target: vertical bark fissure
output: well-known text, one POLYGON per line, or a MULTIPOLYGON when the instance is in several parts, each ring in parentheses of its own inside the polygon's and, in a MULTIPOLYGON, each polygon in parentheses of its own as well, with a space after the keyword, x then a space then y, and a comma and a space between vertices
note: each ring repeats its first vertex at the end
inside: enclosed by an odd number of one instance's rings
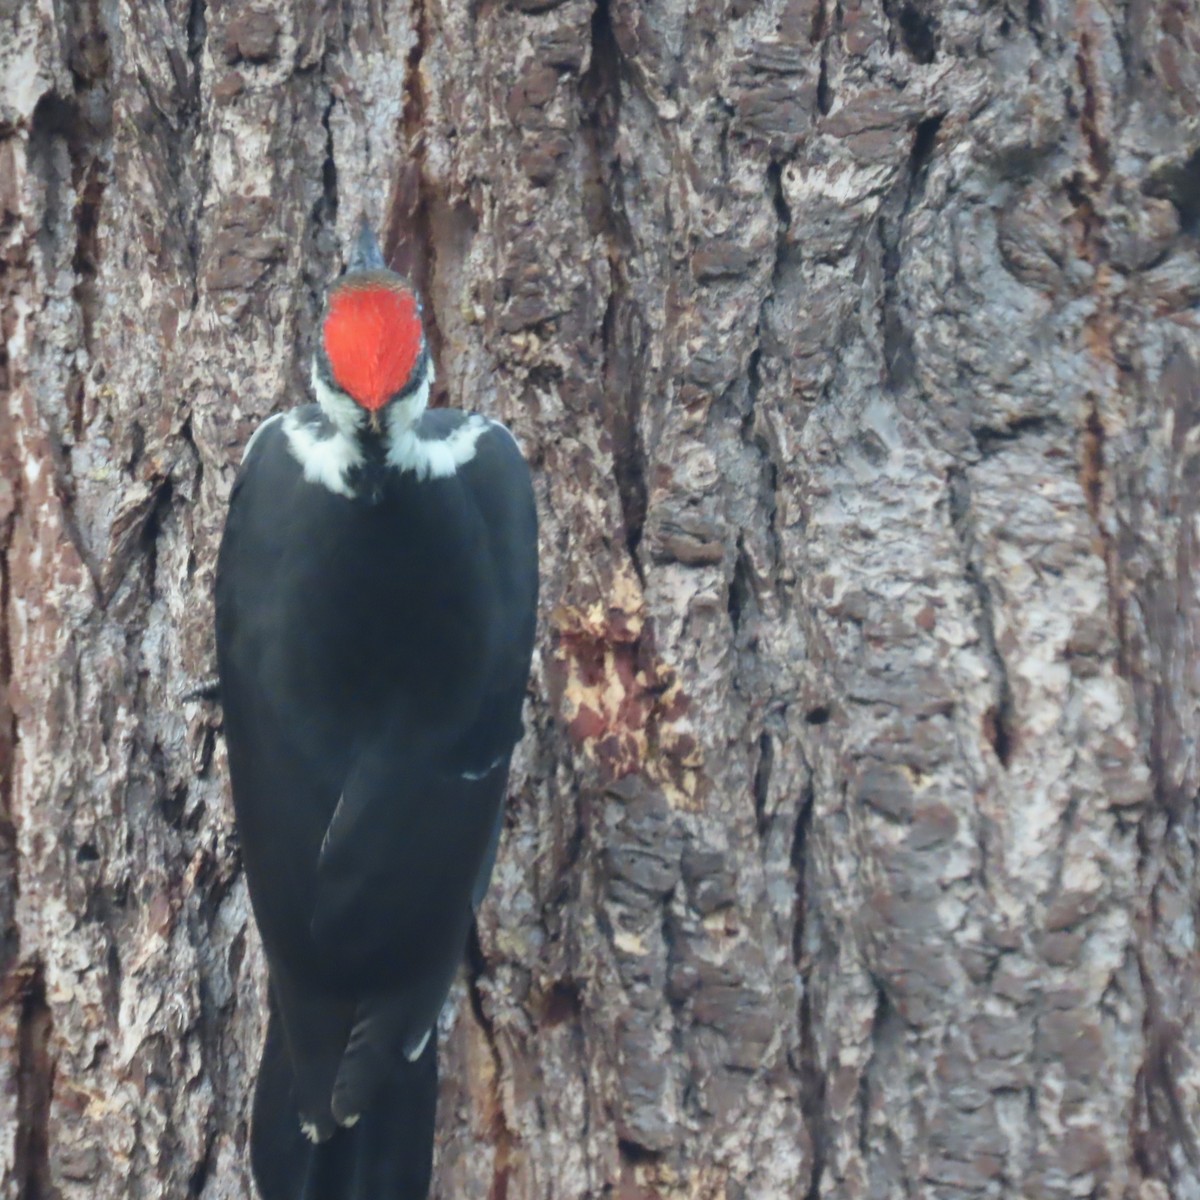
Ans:
POLYGON ((831 112, 835 97, 829 77, 829 61, 828 42, 822 42, 817 89, 817 100, 818 110, 822 116, 827 116, 831 112))
POLYGON ((888 388, 894 393, 903 392, 911 381, 916 366, 912 331, 904 316, 904 298, 901 294, 900 276, 903 265, 903 241, 907 222, 914 205, 920 198, 943 118, 943 114, 935 114, 920 120, 913 132, 907 170, 894 189, 878 218, 878 234, 882 251, 883 294, 882 298, 881 323, 885 377, 888 388))
MULTIPOLYGON (((30 1130, 24 1118, 26 1109, 22 1094, 26 1013, 24 995, 27 980, 18 968, 21 940, 16 921, 23 867, 16 831, 16 763, 22 732, 13 700, 14 639, 18 634, 18 602, 13 583, 13 545, 25 501, 26 472, 17 445, 17 406, 12 402, 18 374, 26 365, 10 359, 10 342, 17 299, 35 288, 31 240, 21 236, 7 204, 0 203, 0 394, 6 401, 0 405, 0 1011, 9 1029, 15 1028, 17 1045, 7 1047, 2 1069, 17 1085, 17 1129, 12 1132, 15 1159, 12 1176, 0 1170, 18 1190, 16 1200, 24 1200, 30 1130)), ((0 161, 16 162, 17 129, 0 120, 0 161)), ((18 205, 12 205, 14 219, 18 205)))
POLYGON ((1091 32, 1086 28, 1081 28, 1076 55, 1076 65, 1084 97, 1081 114, 1081 128, 1092 166, 1099 180, 1104 181, 1110 169, 1110 152, 1108 141, 1100 127, 1100 112, 1097 83, 1099 67, 1095 60, 1091 32))
MULTIPOLYGON (((1068 180, 1067 191, 1079 221, 1079 255, 1095 269, 1094 308, 1085 320, 1084 341, 1103 372, 1109 363, 1116 372, 1120 359, 1113 344, 1115 312, 1109 285, 1110 269, 1105 231, 1106 219, 1101 208, 1111 169, 1110 141, 1102 127, 1103 109, 1099 96, 1100 67, 1091 32, 1086 27, 1081 30, 1074 60, 1083 97, 1079 115, 1080 130, 1094 176, 1092 187, 1082 171, 1068 180)), ((1102 550, 1108 584, 1110 613, 1117 644, 1117 669, 1127 679, 1132 669, 1125 598, 1118 551, 1106 512, 1111 481, 1107 478, 1105 456, 1106 432, 1101 400, 1095 389, 1088 390, 1081 434, 1080 480, 1102 550)))
POLYGON ((753 792, 756 822, 760 837, 765 833, 768 823, 767 810, 774 759, 774 744, 771 734, 764 729, 758 740, 758 755, 753 778, 753 792))
MULTIPOLYGON (((180 205, 180 219, 185 242, 192 287, 190 306, 194 311, 200 303, 201 245, 200 223, 211 172, 211 152, 206 139, 202 152, 196 155, 194 168, 191 158, 202 138, 202 71, 203 53, 208 34, 206 0, 190 0, 186 28, 189 73, 180 113, 182 129, 178 152, 172 155, 171 173, 177 184, 174 197, 180 205), (194 178, 194 186, 186 185, 190 175, 194 178)), ((169 144, 175 146, 174 138, 169 144)))
POLYGON ((215 1131, 210 1124, 205 1136, 203 1152, 200 1160, 193 1170, 188 1182, 188 1197, 200 1197, 212 1173, 213 1167, 213 1158, 216 1141, 215 1131))
POLYGON ((207 34, 207 21, 206 0, 190 0, 187 22, 187 52, 191 68, 191 74, 189 80, 189 101, 198 114, 203 90, 202 67, 202 56, 207 34))
MULTIPOLYGON (((19 949, 19 938, 15 923, 15 911, 20 879, 20 860, 17 850, 14 807, 15 762, 20 742, 20 731, 17 716, 11 701, 13 674, 12 636, 14 614, 10 554, 15 528, 20 519, 23 499, 22 476, 14 449, 11 418, 5 405, 0 411, 0 478, 7 482, 0 484, 0 995, 4 992, 19 949)), ((0 394, 10 395, 12 379, 6 341, 0 338, 0 394)), ((16 273, 7 260, 0 281, 11 280, 11 288, 2 289, 5 301, 16 291, 16 273)))
POLYGON ((414 40, 406 59, 404 80, 405 92, 403 123, 410 161, 403 174, 410 185, 410 195, 401 198, 404 205, 404 228, 389 229, 388 244, 394 248, 402 241, 409 260, 400 264, 410 275, 425 303, 423 316, 430 345, 436 361, 440 361, 444 340, 433 301, 433 283, 437 254, 437 242, 431 219, 427 174, 426 117, 428 105, 423 86, 421 64, 429 42, 427 0, 412 0, 411 16, 414 40))
MULTIPOLYGON (((323 306, 327 265, 322 250, 329 239, 328 232, 335 227, 339 205, 339 186, 332 119, 336 99, 328 78, 328 50, 321 67, 322 83, 326 98, 321 110, 320 122, 324 140, 324 153, 321 162, 321 188, 313 205, 308 226, 307 249, 302 266, 302 277, 307 299, 307 316, 314 330, 323 306)), ((298 385, 304 390, 308 385, 308 363, 298 359, 295 366, 298 385)))
POLYGON ((605 419, 612 442, 614 471, 622 512, 626 547, 639 578, 643 574, 639 554, 647 507, 646 461, 640 426, 642 405, 641 352, 635 344, 636 308, 623 265, 637 258, 637 250, 624 205, 620 177, 614 163, 622 106, 623 58, 611 23, 610 0, 597 0, 592 16, 590 62, 578 85, 582 110, 582 132, 590 157, 590 169, 603 201, 592 232, 606 245, 609 265, 609 295, 601 329, 601 373, 605 419))
MULTIPOLYGON (((772 583, 781 604, 786 603, 786 596, 779 577, 783 551, 777 522, 779 469, 769 441, 758 425, 760 395, 762 388, 762 345, 771 307, 780 288, 784 273, 799 257, 788 243, 791 216, 783 190, 781 161, 773 160, 767 166, 768 189, 777 224, 769 283, 758 308, 754 332, 754 343, 747 362, 746 407, 740 430, 742 444, 758 463, 760 502, 768 525, 772 583)), ((739 534, 729 585, 727 603, 735 641, 744 652, 758 658, 756 630, 749 630, 741 637, 743 617, 753 599, 751 566, 744 547, 744 538, 739 534)))
POLYGON ((803 1200, 819 1200, 828 1156, 829 1122, 826 1105, 827 1075, 820 1065, 821 1057, 815 1031, 817 1018, 813 1014, 812 963, 806 944, 810 900, 807 889, 809 860, 812 850, 810 842, 815 808, 815 789, 809 771, 805 792, 800 801, 790 858, 795 875, 795 912, 793 932, 792 957, 801 980, 802 990, 798 1010, 799 1044, 800 1107, 804 1126, 810 1138, 812 1154, 809 1185, 803 1200))
POLYGON ((743 538, 739 535, 735 551, 733 567, 728 587, 726 606, 734 639, 738 642, 744 614, 751 599, 750 567, 746 557, 743 538))
POLYGON ((978 615, 976 623, 981 642, 994 676, 995 701, 984 715, 984 733, 1002 767, 1008 768, 1015 745, 1015 714, 1013 694, 1007 666, 998 646, 995 607, 990 588, 980 566, 971 511, 971 483, 966 470, 956 470, 950 473, 948 484, 948 499, 951 524, 960 546, 964 577, 976 599, 978 615))
POLYGON ((748 410, 742 426, 742 441, 759 459, 772 562, 772 574, 778 598, 785 603, 787 595, 780 586, 779 569, 782 563, 782 544, 777 522, 779 468, 769 442, 757 425, 760 393, 762 388, 761 369, 762 342, 770 308, 778 294, 786 271, 798 261, 798 252, 790 244, 788 238, 792 217, 785 196, 782 180, 783 162, 771 161, 767 171, 769 192, 777 223, 774 254, 769 285, 758 310, 754 346, 748 361, 748 410))
POLYGON ((316 222, 319 228, 333 226, 336 221, 339 204, 338 176, 331 118, 336 101, 331 89, 329 97, 323 109, 321 121, 325 137, 325 154, 322 163, 322 189, 315 214, 316 222))
MULTIPOLYGON (((60 259, 60 246, 67 239, 71 239, 71 261, 75 259, 78 246, 75 185, 86 169, 87 139, 86 119, 74 97, 68 100, 49 92, 38 100, 29 123, 29 160, 31 172, 39 175, 47 197, 39 234, 46 274, 53 274, 60 259), (60 146, 67 152, 71 178, 63 178, 56 153, 60 146)), ((35 393, 34 400, 41 423, 64 531, 89 576, 97 602, 102 594, 100 569, 75 514, 75 486, 70 457, 70 444, 82 419, 81 408, 84 380, 81 367, 73 356, 68 367, 62 404, 65 421, 57 419, 47 397, 35 393)), ((86 317, 80 312, 81 330, 87 327, 86 317)))
POLYGON ((1025 15, 1026 25, 1035 41, 1040 47, 1043 42, 1045 30, 1044 13, 1042 0, 1027 0, 1025 15))
POLYGON ((863 1163, 869 1167, 871 1161, 870 1128, 870 1119, 872 1080, 872 1070, 876 1064, 878 1035, 887 1004, 886 996, 880 981, 875 979, 875 1006, 871 1018, 868 1053, 858 1077, 856 1098, 857 1116, 857 1146, 863 1163))
POLYGON ((818 1052, 812 1032, 814 1022, 811 1010, 811 1001, 807 988, 801 1003, 801 1106, 805 1127, 810 1134, 812 1157, 809 1185, 804 1194, 804 1200, 820 1200, 828 1157, 828 1120, 826 1114, 826 1096, 827 1084, 826 1073, 816 1066, 818 1052))
MULTIPOLYGON (((80 150, 77 168, 77 198, 75 210, 76 245, 71 266, 77 278, 72 292, 82 323, 82 342, 90 360, 94 351, 96 315, 99 302, 94 283, 100 267, 99 227, 103 200, 111 166, 112 118, 110 32, 105 26, 98 0, 82 0, 70 9, 70 49, 68 56, 80 121, 80 150)), ((82 437, 82 402, 83 382, 80 378, 75 437, 82 437)))
MULTIPOLYGON (((1162 1002, 1152 974, 1147 969, 1143 953, 1139 950, 1137 957, 1139 976, 1146 1004, 1144 1025, 1145 1049, 1140 1076, 1141 1085, 1144 1090, 1147 1116, 1158 1124, 1167 1126, 1174 1143, 1180 1147, 1194 1173, 1200 1174, 1200 1144, 1180 1090, 1172 1060, 1186 1054, 1179 1023, 1164 1015, 1162 1002)), ((1173 1175, 1169 1154, 1163 1166, 1173 1175)))
POLYGON ((1081 468, 1082 483, 1090 515, 1101 543, 1109 596, 1109 608, 1117 649, 1117 669, 1124 678, 1132 679, 1133 666, 1128 628, 1127 601, 1121 576, 1120 554, 1105 513, 1106 477, 1105 447, 1106 435, 1097 394, 1088 392, 1088 407, 1081 438, 1082 461, 1081 468))
MULTIPOLYGON (((301 264, 301 279, 305 301, 304 310, 301 314, 302 327, 315 332, 324 303, 324 294, 328 281, 328 246, 335 240, 334 233, 339 205, 339 185, 332 118, 337 98, 329 79, 330 50, 327 46, 320 67, 320 86, 325 98, 320 113, 320 125, 324 140, 324 152, 320 162, 320 188, 312 207, 306 229, 306 245, 301 264)), ((292 367, 295 386, 299 394, 306 395, 309 385, 309 354, 297 354, 292 367)), ((382 243, 386 245, 386 229, 380 232, 382 243)))
POLYGON ((488 972, 488 965, 479 939, 477 927, 473 925, 468 941, 466 984, 471 1010, 488 1049, 492 1062, 488 1102, 492 1119, 490 1131, 493 1137, 494 1155, 492 1178, 487 1200, 506 1200, 512 1165, 514 1134, 508 1123, 502 1085, 504 1066, 499 1047, 495 1025, 485 1008, 480 981, 488 972))
POLYGON ((49 1124, 53 1077, 53 1066, 48 1046, 52 1025, 51 1013, 46 997, 42 963, 38 961, 23 968, 18 978, 20 1013, 18 1028, 17 1065, 17 1127, 15 1139, 15 1165, 18 1190, 16 1200, 52 1200, 49 1157, 50 1135, 49 1124))

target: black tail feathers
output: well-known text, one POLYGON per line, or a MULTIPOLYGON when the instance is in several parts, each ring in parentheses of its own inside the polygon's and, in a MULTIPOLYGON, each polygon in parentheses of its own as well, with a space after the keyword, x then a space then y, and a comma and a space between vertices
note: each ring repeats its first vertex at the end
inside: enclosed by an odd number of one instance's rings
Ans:
POLYGON ((385 1082, 370 1107, 352 1128, 339 1128, 330 1139, 314 1146, 303 1134, 294 1095, 292 1071, 279 1018, 273 1004, 254 1097, 251 1133, 251 1167, 261 1200, 426 1200, 431 1174, 437 1086, 435 1037, 431 1039, 416 1063, 402 1062, 385 1082))

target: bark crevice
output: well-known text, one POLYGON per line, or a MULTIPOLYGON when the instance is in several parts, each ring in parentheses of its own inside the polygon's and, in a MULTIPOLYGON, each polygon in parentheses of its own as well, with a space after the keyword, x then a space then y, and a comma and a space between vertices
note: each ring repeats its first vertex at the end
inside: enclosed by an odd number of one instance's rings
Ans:
POLYGON ((948 482, 948 499, 951 524, 960 547, 965 579, 976 599, 977 627, 983 648, 992 668, 995 699, 984 715, 982 732, 1002 767, 1008 769, 1015 748, 1016 720, 1013 695, 1007 665, 999 649, 996 628, 995 606, 990 587, 980 567, 973 516, 971 512, 971 484, 967 470, 956 470, 950 474, 948 482))
MULTIPOLYGON (((761 418, 759 403, 763 387, 762 370, 763 343, 772 306, 792 275, 800 271, 801 252, 790 240, 792 217, 783 185, 783 161, 773 160, 767 166, 768 192, 776 219, 774 250, 769 283, 758 308, 754 332, 754 344, 747 361, 747 410, 742 421, 741 434, 743 443, 759 462, 759 510, 765 514, 768 524, 769 570, 779 604, 786 605, 789 600, 779 575, 783 560, 783 546, 778 525, 778 490, 780 465, 761 418)), ((748 568, 739 542, 739 557, 735 563, 735 580, 731 582, 731 603, 738 564, 748 568)))
MULTIPOLYGON (((19 950, 19 937, 15 922, 17 897, 20 883, 20 860, 18 852, 14 808, 16 761, 20 745, 20 726, 12 703, 13 663, 12 637, 14 614, 11 551, 14 531, 21 516, 23 499, 22 478, 13 446, 10 416, 5 405, 0 411, 0 479, 8 482, 0 484, 0 991, 5 990, 19 950)), ((0 340, 0 393, 9 394, 12 378, 5 340, 0 340)))
MULTIPOLYGON (((1194 1124, 1189 1118, 1187 1104, 1181 1093, 1174 1063, 1187 1055, 1181 1024, 1166 1014, 1153 976, 1147 969, 1144 957, 1140 952, 1137 961, 1140 980, 1146 1003, 1144 1023, 1145 1049, 1139 1077, 1147 1113, 1162 1138, 1167 1138, 1181 1149, 1195 1177, 1200 1175, 1200 1145, 1194 1124)), ((1166 1154, 1157 1166, 1164 1177, 1177 1180, 1178 1172, 1171 1167, 1171 1155, 1166 1154)))
POLYGON ((52 1025, 51 1011, 47 1002, 42 962, 36 961, 19 969, 15 982, 18 989, 20 1010, 17 1037, 17 1127, 15 1135, 15 1170, 17 1182, 17 1200, 52 1200, 56 1194, 51 1184, 50 1163, 50 1107, 53 1088, 54 1067, 49 1048, 52 1025))
POLYGON ((809 943, 811 932, 809 928, 811 899, 808 890, 811 857, 813 853, 811 841, 815 810, 815 789, 806 763, 807 782, 798 809, 789 859, 795 878, 795 911, 792 936, 792 959, 800 979, 801 989, 797 1015, 799 1039, 798 1049, 799 1061, 794 1064, 799 1078, 799 1107, 811 1147, 808 1185, 803 1200, 819 1200, 830 1151, 831 1124, 826 1102, 827 1076, 818 1039, 819 1017, 814 1011, 814 960, 809 943))
POLYGON ((512 1173, 516 1136, 509 1125, 505 1108, 503 1087, 504 1065, 500 1051, 495 1023, 486 1009, 481 983, 490 970, 479 936, 477 925, 473 924, 467 947, 466 987, 471 1013, 491 1059, 491 1068, 487 1078, 487 1095, 485 1103, 486 1129, 492 1140, 493 1162, 487 1200, 507 1200, 512 1173))
POLYGON ((600 331, 600 373, 605 420, 612 443, 613 465, 623 518, 625 545, 637 574, 642 577, 640 550, 647 509, 646 455, 641 432, 643 362, 638 307, 627 272, 638 254, 625 203, 617 159, 617 139, 621 129, 622 89, 629 76, 612 22, 611 0, 597 0, 591 19, 590 61, 579 81, 582 133, 590 160, 589 169, 602 201, 594 208, 592 233, 605 244, 609 269, 609 292, 600 331))
POLYGON ((914 205, 919 202, 944 116, 940 113, 924 117, 913 130, 906 170, 879 215, 877 228, 882 252, 883 289, 881 323, 885 376, 888 388, 894 393, 903 392, 912 381, 916 364, 912 327, 906 315, 906 299, 902 293, 903 246, 908 220, 914 205))
MULTIPOLYGON (((398 167, 384 243, 386 261, 410 278, 425 302, 423 315, 427 337, 435 361, 441 363, 445 342, 438 316, 434 283, 439 238, 433 222, 427 160, 427 116, 429 105, 423 84, 422 63, 430 44, 428 0, 412 0, 410 14, 413 41, 405 59, 402 125, 407 158, 398 167)), ((435 386, 433 404, 445 403, 446 385, 440 380, 435 386)))

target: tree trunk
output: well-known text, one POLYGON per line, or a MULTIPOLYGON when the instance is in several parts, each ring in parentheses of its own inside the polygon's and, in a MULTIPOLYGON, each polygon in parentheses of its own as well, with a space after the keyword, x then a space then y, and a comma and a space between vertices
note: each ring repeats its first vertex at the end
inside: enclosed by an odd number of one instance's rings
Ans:
POLYGON ((434 1195, 445 1200, 719 1200, 993 1196, 1200 1197, 1200 981, 1197 977, 1200 457, 1200 3, 1184 0, 934 4, 932 0, 412 0, 164 0, 0 0, 0 388, 0 763, 0 1195, 24 1200, 247 1196, 247 1102, 264 1021, 263 966, 239 865, 213 677, 212 577, 223 514, 243 442, 268 412, 302 402, 320 297, 362 212, 424 292, 440 376, 438 401, 504 418, 534 464, 542 522, 543 606, 533 684, 497 872, 442 1032, 443 1087, 434 1195))

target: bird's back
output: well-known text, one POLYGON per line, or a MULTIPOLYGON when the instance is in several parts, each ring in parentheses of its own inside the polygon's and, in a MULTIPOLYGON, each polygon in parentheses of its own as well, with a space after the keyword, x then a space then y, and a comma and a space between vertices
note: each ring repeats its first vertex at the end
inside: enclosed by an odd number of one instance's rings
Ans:
MULTIPOLYGON (((256 439, 235 486, 217 575, 217 631, 234 799, 259 922, 268 948, 297 962, 318 961, 346 980, 348 964, 312 954, 311 919, 321 848, 348 780, 370 773, 395 792, 396 813, 425 832, 389 847, 385 829, 362 843, 387 853, 404 895, 389 898, 387 920, 408 913, 420 931, 437 931, 436 892, 420 904, 419 890, 462 887, 457 876, 477 872, 501 795, 471 796, 460 812, 428 813, 404 782, 478 775, 509 751, 517 736, 536 605, 536 563, 523 548, 535 520, 527 470, 503 428, 481 439, 476 456, 452 475, 435 479, 386 467, 374 498, 345 497, 307 480, 289 446, 285 423, 277 422, 256 439)), ((463 419, 460 413, 435 412, 425 418, 427 436, 450 433, 463 419)), ((393 939, 401 943, 407 935, 396 918, 393 939)), ((311 409, 301 419, 320 420, 311 409)))

